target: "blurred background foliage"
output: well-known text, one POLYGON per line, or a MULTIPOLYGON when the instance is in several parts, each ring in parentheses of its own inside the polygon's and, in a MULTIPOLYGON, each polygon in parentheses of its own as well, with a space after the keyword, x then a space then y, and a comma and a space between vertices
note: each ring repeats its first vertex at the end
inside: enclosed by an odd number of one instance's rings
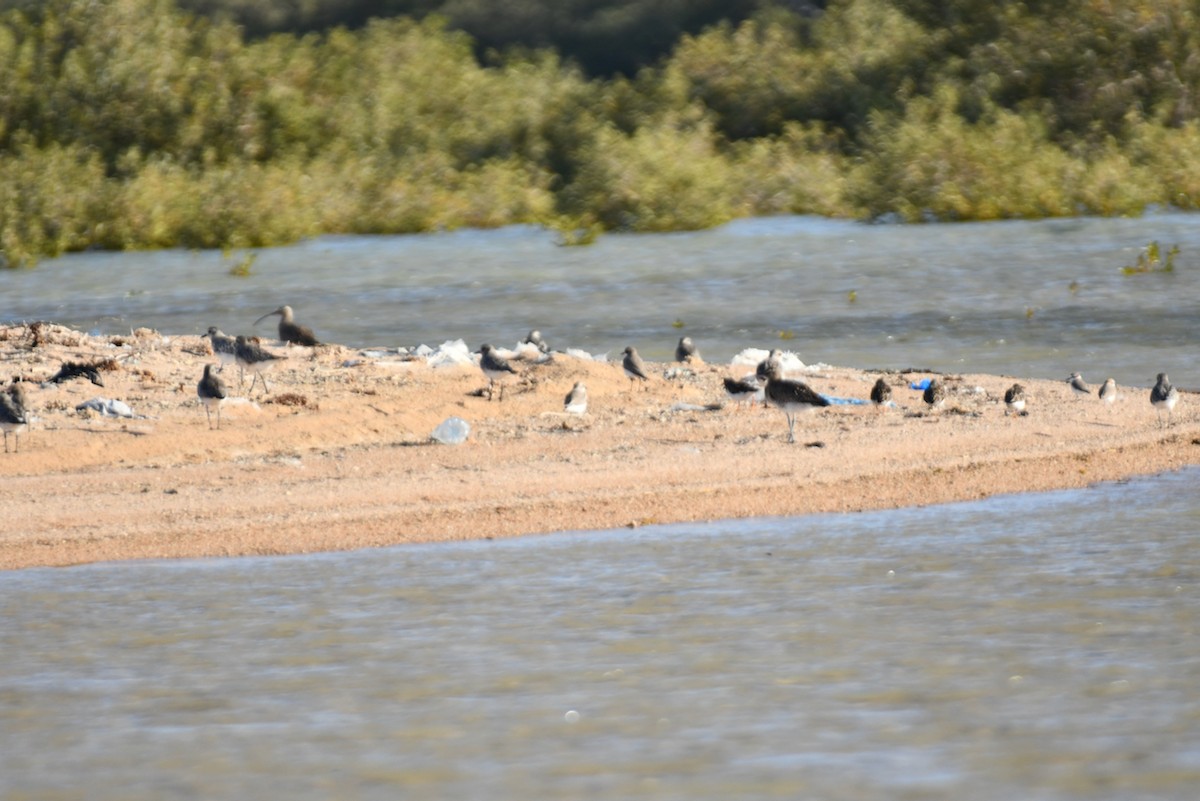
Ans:
POLYGON ((84 248, 247 247, 280 244, 324 233, 398 233, 527 222, 560 229, 659 231, 711 227, 738 216, 791 213, 912 221, 1135 214, 1154 204, 1193 209, 1200 200, 1200 0, 827 0, 513 0, 504 4, 479 0, 0 0, 0 252, 9 267, 84 248))

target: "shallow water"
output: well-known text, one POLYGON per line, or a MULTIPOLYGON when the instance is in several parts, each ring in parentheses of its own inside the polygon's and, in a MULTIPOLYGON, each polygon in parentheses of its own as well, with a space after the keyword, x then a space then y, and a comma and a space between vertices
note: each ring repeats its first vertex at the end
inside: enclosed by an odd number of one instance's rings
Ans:
POLYGON ((891 226, 799 217, 742 220, 712 231, 656 235, 604 235, 592 247, 559 247, 552 233, 530 227, 398 237, 328 237, 259 253, 248 278, 233 278, 228 270, 244 253, 184 252, 74 254, 27 271, 0 273, 0 320, 48 319, 109 334, 145 325, 167 333, 201 333, 213 324, 231 333, 273 333, 271 321, 253 329, 254 319, 286 302, 325 340, 358 347, 432 345, 461 337, 475 349, 485 340, 510 347, 531 328, 540 328, 553 346, 616 354, 630 343, 651 359, 669 359, 680 335, 691 335, 708 361, 724 361, 744 348, 784 346, 808 361, 864 368, 926 368, 1058 379, 1077 369, 1097 384, 1111 374, 1123 385, 1148 386, 1162 369, 1183 386, 1200 386, 1200 353, 1193 347, 1196 310, 1200 303, 1200 216, 1164 212, 1140 218, 891 226), (1175 272, 1126 276, 1121 272, 1151 240, 1181 248, 1175 272))
POLYGON ((1200 514, 1194 499, 1198 470, 1124 484, 894 512, 685 525, 300 557, 114 564, 0 574, 0 796, 4 798, 650 798, 1193 799, 1200 780, 1200 514))

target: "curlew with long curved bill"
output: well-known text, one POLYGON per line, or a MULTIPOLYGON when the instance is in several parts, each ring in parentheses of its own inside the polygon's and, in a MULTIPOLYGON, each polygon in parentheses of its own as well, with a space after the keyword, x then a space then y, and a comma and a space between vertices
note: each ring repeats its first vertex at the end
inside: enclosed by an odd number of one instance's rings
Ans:
POLYGON ((284 305, 275 310, 264 315, 255 321, 255 325, 273 315, 280 315, 280 321, 278 325, 279 339, 286 343, 307 346, 314 346, 322 344, 317 340, 311 328, 299 324, 295 322, 293 309, 289 305, 284 305))
POLYGON ((212 408, 216 409, 217 417, 216 428, 220 429, 221 413, 221 407, 224 401, 229 396, 223 381, 214 373, 212 364, 205 364, 203 375, 197 385, 197 394, 205 408, 210 429, 213 428, 212 421, 212 408))
POLYGON ((830 401, 800 381, 782 378, 782 366, 778 360, 770 360, 766 370, 767 381, 764 392, 766 402, 784 411, 789 427, 789 443, 795 443, 794 431, 795 417, 797 413, 830 406, 830 401))

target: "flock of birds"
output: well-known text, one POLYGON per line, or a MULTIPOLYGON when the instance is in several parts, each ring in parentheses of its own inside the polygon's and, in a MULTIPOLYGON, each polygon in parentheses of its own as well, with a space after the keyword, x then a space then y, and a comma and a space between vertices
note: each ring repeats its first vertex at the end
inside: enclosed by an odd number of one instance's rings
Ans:
MULTIPOLYGON (((222 403, 231 395, 218 370, 227 365, 238 365, 242 383, 246 370, 253 374, 250 394, 260 378, 265 392, 269 392, 265 372, 285 357, 272 353, 247 336, 230 336, 213 326, 205 333, 220 364, 206 364, 195 391, 204 408, 209 426, 220 428, 222 403)), ((773 350, 756 368, 755 373, 739 379, 724 377, 724 387, 731 400, 740 403, 759 400, 784 412, 788 426, 788 442, 795 443, 795 421, 797 413, 831 406, 831 401, 801 381, 785 377, 781 351, 773 350)), ((9 433, 15 438, 28 427, 28 401, 21 382, 15 381, 0 391, 0 428, 4 433, 5 453, 9 453, 9 433)), ((505 381, 520 374, 506 356, 487 342, 480 347, 479 367, 488 380, 487 396, 502 401, 505 381)), ((278 336, 286 345, 317 346, 321 344, 311 329, 296 322, 293 309, 286 304, 254 321, 256 325, 269 317, 279 315, 278 336)), ((1180 395, 1165 373, 1159 373, 1149 396, 1161 424, 1165 412, 1168 426, 1180 395)), ((630 381, 631 393, 639 382, 648 382, 649 374, 635 347, 629 346, 623 350, 622 369, 630 381)), ((564 399, 564 412, 576 415, 586 414, 588 401, 586 385, 577 381, 564 399)), ((942 380, 933 378, 923 390, 923 400, 931 410, 943 408, 948 394, 942 380)), ((1006 413, 1024 414, 1026 403, 1025 389, 1017 382, 1004 395, 1006 413)), ((868 396, 873 405, 881 409, 891 404, 892 387, 882 378, 877 379, 868 396)), ((688 362, 699 358, 692 338, 681 337, 675 351, 676 362, 688 362)), ((1092 391, 1077 371, 1065 379, 1078 398, 1091 396, 1092 391)), ((1108 378, 1097 392, 1100 401, 1112 405, 1117 396, 1115 379, 1108 378)), ((546 354, 550 351, 539 331, 533 330, 522 343, 546 354)), ((102 385, 93 368, 91 381, 102 385)), ((87 371, 88 366, 73 365, 79 371, 87 371)))

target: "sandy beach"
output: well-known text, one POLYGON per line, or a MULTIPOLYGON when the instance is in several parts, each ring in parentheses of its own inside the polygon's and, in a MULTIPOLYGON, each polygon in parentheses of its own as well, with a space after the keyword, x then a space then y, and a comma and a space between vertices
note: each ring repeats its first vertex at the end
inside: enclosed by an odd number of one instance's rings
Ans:
POLYGON ((863 400, 880 374, 894 387, 894 409, 848 404, 800 415, 792 445, 782 411, 728 402, 721 380, 747 371, 727 364, 648 364, 651 381, 632 389, 616 357, 611 364, 558 354, 545 364, 522 362, 500 401, 487 399, 485 375, 473 365, 432 367, 423 360, 372 356, 334 345, 288 348, 268 339, 263 345, 288 358, 268 374, 270 392, 239 385, 236 366, 222 372, 230 390, 219 430, 211 428, 195 391, 205 363, 216 363, 206 338, 141 330, 122 337, 94 337, 54 325, 0 327, 0 378, 22 376, 34 421, 14 452, 0 455, 0 568, 13 569, 114 560, 301 553, 727 518, 868 510, 976 499, 996 494, 1080 487, 1200 463, 1200 433, 1193 394, 1184 393, 1170 427, 1160 427, 1146 388, 1122 388, 1114 405, 1075 396, 1065 382, 970 374, 944 376, 949 396, 944 409, 931 412, 908 384, 931 374, 866 372, 851 368, 819 366, 794 374, 825 396, 863 400), (469 421, 471 437, 459 446, 433 443, 430 432, 450 415, 469 421), (83 378, 45 385, 66 360, 101 365, 102 388, 83 378), (121 400, 136 416, 111 418, 76 406, 95 397, 121 400), (563 413, 563 398, 577 380, 586 383, 591 403, 583 416, 563 413), (1006 416, 1002 394, 1016 380, 1026 386, 1027 414, 1006 416))

